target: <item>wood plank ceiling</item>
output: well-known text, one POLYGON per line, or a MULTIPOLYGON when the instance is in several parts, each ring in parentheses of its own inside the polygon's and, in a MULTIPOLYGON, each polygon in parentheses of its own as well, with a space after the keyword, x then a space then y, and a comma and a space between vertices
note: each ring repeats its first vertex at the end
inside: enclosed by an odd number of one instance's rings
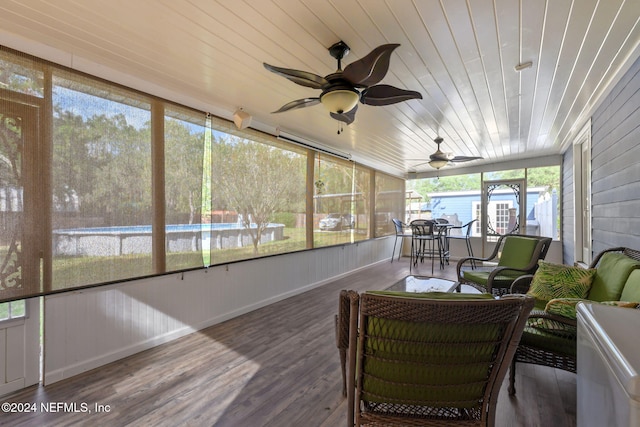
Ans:
MULTIPOLYGON (((230 119, 239 106, 253 117, 252 126, 271 133, 281 130, 351 154, 355 161, 404 177, 408 172, 433 171, 424 161, 435 150, 434 137, 444 137, 443 150, 459 155, 485 157, 470 164, 477 165, 557 154, 564 150, 617 78, 640 54, 640 1, 636 0, 279 0, 82 0, 5 0, 0 3, 0 44, 10 47, 32 46, 23 40, 35 40, 69 56, 66 64, 230 119), (262 63, 308 71, 324 76, 335 71, 336 63, 326 49, 341 39, 352 48, 342 67, 386 43, 401 43, 391 57, 390 69, 382 83, 421 92, 423 99, 382 106, 360 105, 356 120, 338 135, 339 122, 331 119, 322 105, 275 114, 270 113, 291 100, 318 96, 320 91, 300 86, 265 70, 262 63), (513 67, 529 62, 533 65, 519 72, 513 67)), ((47 59, 58 60, 49 48, 31 49, 47 59)))

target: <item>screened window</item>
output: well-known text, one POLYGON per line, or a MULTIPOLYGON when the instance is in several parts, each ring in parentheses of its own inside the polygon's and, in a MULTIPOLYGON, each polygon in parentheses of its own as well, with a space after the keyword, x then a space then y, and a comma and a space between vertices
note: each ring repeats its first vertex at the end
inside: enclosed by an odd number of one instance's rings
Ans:
MULTIPOLYGON (((390 218, 403 215, 404 182, 356 164, 249 129, 238 130, 233 123, 0 47, 0 182, 0 301, 4 302, 71 289, 336 244, 350 243, 391 232, 390 218)), ((2 306, 4 310, 19 316, 20 304, 2 306)))
MULTIPOLYGON (((411 201, 411 219, 419 218, 432 219, 442 218, 457 226, 463 225, 474 219, 480 218, 474 206, 479 205, 481 198, 480 185, 481 177, 479 173, 435 178, 430 178, 411 182, 411 188, 424 198, 420 201, 411 201)), ((454 229, 452 233, 461 233, 462 229, 454 229)), ((479 227, 479 220, 475 226, 479 227)))
POLYGON ((42 217, 43 210, 34 194, 43 187, 38 161, 34 153, 39 149, 39 124, 42 107, 43 85, 43 73, 41 68, 36 68, 34 62, 21 55, 13 55, 0 50, 0 299, 15 298, 25 294, 41 292, 40 244, 46 217, 42 217))
POLYGON ((20 55, 11 54, 0 50, 0 88, 8 90, 12 92, 24 94, 40 98, 44 97, 44 74, 42 70, 35 61, 20 55))
MULTIPOLYGON (((522 231, 527 234, 559 238, 560 222, 559 206, 560 166, 545 167, 489 172, 481 174, 460 175, 409 181, 407 185, 410 190, 422 196, 422 200, 412 200, 410 204, 410 219, 421 218, 444 218, 453 223, 460 225, 481 217, 481 178, 485 180, 522 179, 526 177, 527 184, 526 205, 526 228, 522 231)), ((516 213, 514 200, 510 202, 492 200, 489 203, 486 221, 489 235, 509 232, 513 227, 513 220, 516 213)), ((500 190, 496 192, 499 200, 512 199, 512 190, 504 191, 500 190)), ((477 221, 472 229, 472 236, 478 237, 482 236, 481 221, 477 221)), ((488 238, 495 240, 496 236, 488 238)))
POLYGON ((164 131, 165 223, 166 266, 168 271, 205 266, 209 264, 208 256, 210 235, 205 233, 213 215, 209 209, 203 206, 203 189, 210 185, 209 179, 203 175, 205 156, 206 119, 204 114, 173 106, 165 110, 164 121, 164 131))
POLYGON ((317 153, 314 182, 315 191, 314 198, 314 246, 318 247, 352 242, 355 240, 357 199, 362 200, 362 194, 357 194, 355 186, 355 173, 356 169, 353 163, 317 153))
POLYGON ((212 263, 216 264, 255 257, 304 249, 306 245, 304 216, 306 187, 306 151, 272 139, 267 140, 254 131, 240 134, 230 128, 228 123, 212 123, 211 204, 211 228, 209 244, 212 263))
POLYGON ((394 234, 395 230, 392 219, 397 218, 404 222, 405 220, 405 184, 404 180, 381 173, 375 173, 375 180, 376 191, 375 200, 375 237, 394 234))
POLYGON ((371 176, 371 172, 369 169, 356 165, 354 169, 354 185, 353 196, 354 204, 354 218, 355 222, 353 232, 353 240, 355 241, 368 239, 370 236, 369 230, 371 209, 371 201, 372 193, 370 188, 371 176))
POLYGON ((70 73, 57 71, 53 77, 52 194, 52 256, 53 262, 52 285, 54 289, 112 281, 152 274, 152 240, 151 151, 150 132, 151 120, 150 103, 139 95, 95 80, 82 78, 70 73))

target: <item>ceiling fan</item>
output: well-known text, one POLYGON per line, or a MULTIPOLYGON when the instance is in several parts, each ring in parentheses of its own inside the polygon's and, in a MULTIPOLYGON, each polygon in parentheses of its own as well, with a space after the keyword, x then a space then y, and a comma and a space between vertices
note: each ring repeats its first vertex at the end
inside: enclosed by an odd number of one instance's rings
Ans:
POLYGON ((354 121, 359 101, 363 104, 377 106, 388 105, 412 99, 423 99, 419 92, 406 90, 383 84, 377 85, 385 76, 388 70, 390 58, 393 51, 400 44, 387 44, 379 46, 364 57, 348 65, 342 70, 341 60, 349 53, 350 49, 343 41, 334 44, 328 49, 331 56, 337 60, 337 71, 324 77, 309 72, 278 67, 263 63, 266 69, 302 86, 323 90, 318 97, 300 99, 289 102, 273 113, 278 113, 304 107, 308 107, 321 103, 329 110, 331 117, 349 125, 354 121))
POLYGON ((414 165, 415 166, 419 166, 427 162, 432 168, 439 169, 450 163, 455 163, 471 161, 472 160, 483 159, 483 157, 475 156, 455 156, 451 153, 446 153, 440 150, 440 145, 443 141, 444 138, 438 137, 433 140, 437 145, 437 151, 430 155, 430 160, 414 165))

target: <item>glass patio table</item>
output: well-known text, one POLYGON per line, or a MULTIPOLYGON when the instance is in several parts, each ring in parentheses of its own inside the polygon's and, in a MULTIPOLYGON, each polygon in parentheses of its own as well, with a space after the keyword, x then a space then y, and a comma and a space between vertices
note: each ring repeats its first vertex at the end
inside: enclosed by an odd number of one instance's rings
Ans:
MULTIPOLYGON (((458 282, 434 277, 424 276, 408 275, 384 290, 390 291, 413 292, 454 292, 459 284, 458 282)), ((479 290, 472 286, 464 284, 461 287, 461 292, 466 293, 481 293, 479 290)))

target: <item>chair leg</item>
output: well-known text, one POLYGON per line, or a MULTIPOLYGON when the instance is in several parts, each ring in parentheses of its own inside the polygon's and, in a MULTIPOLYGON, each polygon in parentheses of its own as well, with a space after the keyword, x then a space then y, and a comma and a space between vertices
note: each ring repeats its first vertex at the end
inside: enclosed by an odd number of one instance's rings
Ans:
POLYGON ((511 364, 509 372, 509 379, 508 392, 509 396, 514 396, 516 391, 515 390, 515 379, 516 359, 515 354, 511 364))
POLYGON ((346 349, 342 348, 339 349, 341 367, 342 373, 343 388, 342 392, 343 396, 347 397, 347 387, 346 366, 346 349))
POLYGON ((414 260, 414 240, 413 238, 411 242, 410 257, 410 273, 411 273, 414 260))
MULTIPOLYGON (((469 257, 473 257, 473 251, 471 243, 469 238, 466 239, 466 241, 469 257)), ((475 270, 476 266, 475 260, 471 260, 471 266, 473 270, 474 268, 475 270)))
MULTIPOLYGON (((432 276, 434 272, 434 268, 435 248, 435 241, 436 240, 432 239, 430 241, 430 248, 429 252, 431 256, 431 270, 432 276)), ((438 249, 439 251, 439 247, 438 245, 438 249)), ((440 255, 439 253, 439 257, 440 259, 440 255)))
MULTIPOLYGON (((392 252, 391 262, 392 264, 395 256, 395 250, 398 238, 397 235, 394 242, 394 246, 392 252)), ((402 249, 402 240, 401 243, 400 252, 402 249)))

